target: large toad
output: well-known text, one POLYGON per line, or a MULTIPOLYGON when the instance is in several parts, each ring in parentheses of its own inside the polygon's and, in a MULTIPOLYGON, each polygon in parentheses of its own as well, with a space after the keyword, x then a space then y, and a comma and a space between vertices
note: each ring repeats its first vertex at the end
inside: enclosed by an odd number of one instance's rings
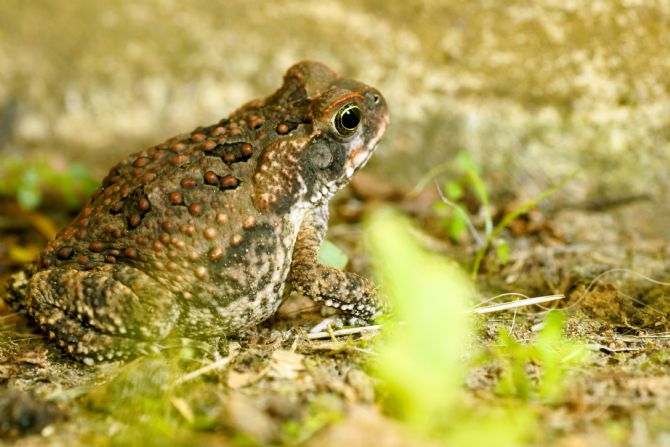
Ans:
POLYGON ((353 319, 368 321, 378 315, 381 305, 370 282, 360 276, 317 264, 317 251, 327 228, 329 199, 367 162, 387 126, 388 114, 384 99, 376 89, 341 77, 322 64, 304 61, 288 69, 282 87, 267 99, 252 101, 218 123, 172 139, 129 157, 113 168, 83 210, 43 251, 36 272, 28 281, 22 304, 39 325, 68 352, 87 363, 126 358, 158 347, 167 336, 199 338, 236 333, 273 315, 282 301, 287 278, 295 290, 315 300, 337 308, 353 319))

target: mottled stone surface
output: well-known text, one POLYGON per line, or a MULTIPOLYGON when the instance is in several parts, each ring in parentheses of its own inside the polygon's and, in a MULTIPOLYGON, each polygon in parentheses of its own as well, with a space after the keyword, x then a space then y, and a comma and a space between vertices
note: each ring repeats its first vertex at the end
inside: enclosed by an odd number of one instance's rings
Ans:
POLYGON ((317 264, 317 252, 328 225, 327 203, 368 160, 388 124, 387 108, 381 93, 365 84, 342 78, 321 63, 305 62, 293 66, 285 75, 283 87, 266 99, 249 102, 227 118, 130 155, 112 169, 82 211, 43 251, 36 272, 28 284, 24 305, 40 326, 72 354, 88 362, 127 357, 159 346, 160 341, 173 334, 189 339, 234 334, 273 315, 281 302, 289 272, 294 289, 364 322, 373 319, 380 309, 373 286, 364 278, 317 264))
POLYGON ((670 102, 668 74, 670 61, 670 6, 666 1, 598 0, 588 2, 545 0, 535 2, 428 0, 413 2, 390 2, 377 0, 320 2, 196 1, 187 3, 165 0, 119 1, 103 5, 77 0, 56 5, 50 1, 5 1, 0 19, 0 102, 14 135, 5 152, 59 154, 67 160, 87 160, 101 175, 129 148, 159 140, 204 122, 212 122, 247 99, 268 93, 285 67, 302 58, 321 60, 352 77, 363 78, 384 91, 395 118, 382 152, 370 168, 411 185, 434 164, 447 161, 460 149, 471 152, 498 186, 524 187, 535 194, 578 167, 585 173, 565 189, 569 201, 594 196, 647 192, 667 198, 670 181, 666 173, 670 155, 670 102))

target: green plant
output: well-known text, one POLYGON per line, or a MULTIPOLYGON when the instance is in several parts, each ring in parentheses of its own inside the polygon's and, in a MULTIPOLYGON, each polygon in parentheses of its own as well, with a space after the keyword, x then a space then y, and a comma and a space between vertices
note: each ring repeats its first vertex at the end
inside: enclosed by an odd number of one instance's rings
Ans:
POLYGON ((476 242, 478 247, 472 267, 471 274, 473 278, 477 276, 484 257, 493 246, 496 259, 503 264, 507 263, 510 255, 508 243, 501 236, 502 232, 516 219, 532 209, 564 186, 575 174, 569 176, 537 196, 523 203, 503 216, 499 222, 494 225, 488 188, 481 174, 481 169, 467 153, 459 151, 454 162, 440 165, 432 169, 417 185, 414 191, 418 191, 426 186, 429 180, 442 172, 449 171, 456 173, 458 177, 445 182, 440 190, 442 199, 434 204, 434 209, 442 218, 443 226, 451 239, 457 241, 462 239, 469 231, 476 242), (473 219, 469 212, 465 202, 469 190, 481 209, 484 229, 482 236, 472 223, 473 219))
POLYGON ((504 229, 508 227, 510 223, 536 206, 541 202, 562 188, 567 182, 573 178, 576 174, 567 177, 552 187, 533 198, 523 203, 503 216, 503 217, 493 228, 490 232, 487 232, 483 243, 478 250, 472 268, 472 278, 476 277, 479 271, 483 259, 491 245, 495 243, 497 257, 501 262, 506 263, 509 258, 509 249, 508 244, 503 240, 499 238, 504 229))
POLYGON ((481 205, 483 212, 485 231, 490 232, 492 228, 492 222, 488 191, 480 173, 480 167, 464 152, 460 152, 456 157, 454 162, 442 164, 431 170, 417 186, 423 188, 427 184, 426 180, 444 171, 450 171, 456 173, 459 177, 445 181, 441 188, 442 199, 434 204, 434 209, 442 218, 442 223, 450 238, 455 241, 462 240, 469 230, 478 243, 481 243, 479 235, 471 223, 472 219, 465 203, 468 191, 472 191, 475 198, 481 205))
POLYGON ((21 157, 10 157, 0 161, 0 195, 14 198, 23 210, 32 210, 38 207, 42 202, 46 193, 55 193, 61 196, 69 208, 75 209, 81 206, 83 202, 97 187, 97 183, 91 176, 89 171, 81 164, 73 164, 64 170, 57 170, 47 162, 43 160, 26 160, 21 157))
POLYGON ((322 241, 318 256, 318 262, 335 268, 342 269, 348 264, 348 257, 338 246, 326 239, 322 241))
POLYGON ((546 402, 552 402, 559 401, 564 394, 571 371, 583 364, 588 359, 589 353, 584 344, 576 341, 570 340, 562 335, 564 318, 562 312, 552 311, 545 317, 544 326, 533 343, 523 344, 515 340, 504 330, 500 332, 498 346, 493 349, 492 356, 493 360, 502 364, 502 372, 496 389, 499 394, 507 396, 514 396, 525 400, 536 399, 546 402), (535 367, 539 372, 539 378, 532 378, 528 371, 530 367, 535 367))
POLYGON ((474 296, 474 285, 455 263, 422 250, 410 235, 408 222, 391 210, 380 210, 369 216, 366 233, 375 262, 375 271, 394 308, 392 319, 386 325, 385 335, 374 364, 375 373, 380 380, 386 410, 406 422, 409 426, 426 436, 446 445, 488 446, 494 443, 498 446, 516 446, 531 436, 536 417, 526 409, 492 405, 479 406, 475 409, 467 408, 462 388, 469 359, 477 357, 473 346, 471 318, 467 311, 474 296))

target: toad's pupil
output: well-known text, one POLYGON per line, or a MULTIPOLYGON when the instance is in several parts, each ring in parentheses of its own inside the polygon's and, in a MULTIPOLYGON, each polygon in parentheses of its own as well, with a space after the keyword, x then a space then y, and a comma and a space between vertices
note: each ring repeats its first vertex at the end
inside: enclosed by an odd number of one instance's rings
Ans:
POLYGON ((343 128, 349 131, 356 129, 359 124, 361 120, 361 114, 360 110, 356 107, 350 107, 342 113, 341 120, 341 124, 343 128))

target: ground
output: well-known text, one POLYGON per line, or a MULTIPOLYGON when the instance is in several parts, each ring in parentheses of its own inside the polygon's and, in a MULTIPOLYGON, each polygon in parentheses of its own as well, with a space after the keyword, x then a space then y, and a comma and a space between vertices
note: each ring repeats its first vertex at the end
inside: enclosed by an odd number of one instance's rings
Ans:
MULTIPOLYGON (((216 345, 180 347, 158 356, 92 367, 77 363, 51 344, 27 318, 3 311, 0 351, 0 411, 4 412, 0 432, 6 441, 22 445, 107 445, 122 442, 196 442, 204 445, 225 439, 244 445, 341 445, 343 438, 359 446, 374 432, 381 445, 409 445, 416 435, 384 411, 384 393, 369 365, 381 340, 376 329, 359 335, 313 340, 307 338, 307 330, 322 318, 310 303, 293 298, 282 309, 277 317, 239 339, 221 340, 216 345)), ((592 355, 570 372, 569 386, 557 402, 518 399, 516 405, 529 407, 538 418, 542 436, 531 439, 531 445, 663 445, 670 427, 663 417, 670 393, 668 344, 668 287, 654 281, 668 280, 667 248, 664 241, 644 236, 637 223, 651 205, 643 200, 597 211, 541 205, 515 221, 504 234, 510 245, 510 259, 503 265, 489 255, 476 281, 481 299, 508 291, 534 296, 563 293, 566 299, 549 305, 564 310, 566 339, 582 341, 592 355)), ((435 198, 430 188, 416 198, 364 173, 354 186, 340 194, 333 205, 334 221, 329 238, 351 255, 350 268, 368 272, 367 257, 360 247, 360 216, 385 197, 394 197, 395 206, 412 215, 420 235, 418 239, 430 251, 454 257, 466 268, 473 255, 471 243, 453 243, 441 232, 434 206, 424 206, 435 198)), ((546 312, 539 306, 485 315, 477 320, 477 345, 483 352, 497 348, 499 331, 509 331, 515 340, 531 343, 546 312)), ((502 366, 490 359, 469 365, 464 387, 473 406, 510 401, 498 388, 502 366)), ((2 241, 39 246, 41 237, 27 214, 5 200, 2 213, 15 224, 3 226, 2 241)), ((67 215, 46 209, 41 217, 59 222, 67 215)), ((2 265, 19 266, 5 251, 2 265)))

